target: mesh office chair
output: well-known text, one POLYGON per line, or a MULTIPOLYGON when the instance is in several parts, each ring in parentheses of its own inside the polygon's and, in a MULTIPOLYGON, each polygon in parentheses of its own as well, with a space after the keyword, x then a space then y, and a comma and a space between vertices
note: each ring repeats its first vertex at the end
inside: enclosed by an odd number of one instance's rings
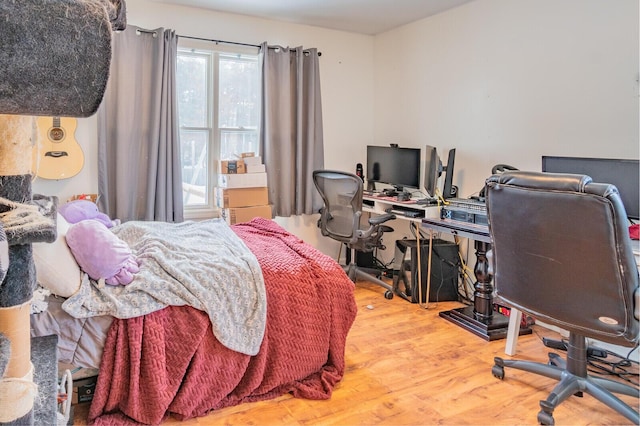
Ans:
POLYGON ((640 420, 637 412, 617 397, 614 393, 640 397, 638 388, 588 374, 586 337, 630 348, 637 345, 639 338, 638 273, 628 233, 628 220, 617 189, 613 185, 592 183, 589 176, 530 172, 507 172, 490 177, 486 182, 487 208, 492 245, 489 257, 498 299, 542 321, 568 331, 567 361, 551 353, 547 364, 497 358, 491 372, 503 380, 505 366, 560 380, 546 400, 541 400, 538 421, 542 424, 554 424, 553 413, 557 406, 572 395, 589 394, 638 425, 640 420))
POLYGON ((382 236, 384 232, 392 232, 393 228, 382 224, 388 220, 395 219, 395 215, 391 214, 376 215, 369 218, 367 228, 361 228, 360 220, 362 215, 363 182, 361 178, 354 174, 339 171, 317 170, 313 172, 313 181, 324 202, 324 206, 321 210, 318 224, 322 234, 347 245, 351 252, 350 263, 343 268, 353 282, 360 278, 386 288, 385 297, 389 299, 393 298, 392 287, 388 284, 375 276, 375 272, 359 267, 356 263, 356 251, 370 252, 377 248, 384 249, 385 247, 382 243, 382 236))

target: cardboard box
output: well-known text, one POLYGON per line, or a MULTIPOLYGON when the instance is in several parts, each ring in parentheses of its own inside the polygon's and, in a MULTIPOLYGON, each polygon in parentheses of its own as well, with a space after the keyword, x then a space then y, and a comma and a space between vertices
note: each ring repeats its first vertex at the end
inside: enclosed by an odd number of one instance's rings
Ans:
POLYGON ((231 208, 222 210, 222 215, 226 222, 231 225, 238 223, 248 222, 249 221, 256 217, 261 217, 271 219, 272 217, 272 210, 271 205, 264 205, 262 206, 231 208))
POLYGON ((262 161, 261 156, 255 156, 253 157, 246 157, 243 159, 245 163, 245 165, 257 165, 262 164, 262 161))
POLYGON ((82 200, 88 200, 96 204, 99 198, 99 195, 94 193, 89 193, 91 194, 80 194, 74 195, 67 201, 82 200))
POLYGON ((241 174, 246 173, 246 169, 244 160, 220 160, 220 173, 225 174, 241 174))
POLYGON ((218 186, 224 188, 239 188, 262 187, 267 187, 267 176, 266 171, 262 173, 240 174, 218 174, 218 186))
POLYGON ((246 172, 249 173, 262 173, 266 172, 266 168, 264 164, 250 164, 246 165, 246 172))
POLYGON ((246 188, 240 188, 228 189, 217 187, 215 189, 215 198, 216 206, 220 208, 225 208, 248 207, 268 204, 268 187, 246 188))

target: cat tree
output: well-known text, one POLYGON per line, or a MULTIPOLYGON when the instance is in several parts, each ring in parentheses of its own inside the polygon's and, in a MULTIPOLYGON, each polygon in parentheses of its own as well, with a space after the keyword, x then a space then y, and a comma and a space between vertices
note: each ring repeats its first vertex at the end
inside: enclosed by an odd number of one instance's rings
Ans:
POLYGON ((56 336, 34 339, 30 337, 30 307, 36 282, 36 273, 32 255, 32 242, 55 242, 57 197, 35 196, 31 192, 33 146, 36 141, 35 116, 58 116, 87 117, 94 114, 101 102, 108 79, 111 54, 111 32, 126 28, 124 0, 21 0, 0 2, 0 38, 2 45, 0 52, 0 368, 0 424, 56 424, 56 397, 57 371, 56 336))

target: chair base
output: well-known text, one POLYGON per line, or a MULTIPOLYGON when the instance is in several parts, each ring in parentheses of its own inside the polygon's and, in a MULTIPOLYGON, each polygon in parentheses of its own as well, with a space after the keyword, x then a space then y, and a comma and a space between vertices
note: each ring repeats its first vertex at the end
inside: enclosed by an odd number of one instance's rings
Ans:
MULTIPOLYGON (((575 374, 569 371, 573 369, 571 365, 567 369, 567 362, 557 354, 549 353, 549 364, 545 364, 528 361, 514 360, 506 360, 499 357, 494 358, 495 364, 492 368, 492 374, 499 379, 504 379, 504 367, 514 368, 554 379, 559 381, 547 399, 539 401, 541 409, 537 417, 539 424, 548 425, 554 425, 553 412, 560 403, 573 395, 582 396, 582 393, 587 393, 624 416, 634 424, 640 424, 640 414, 613 394, 616 393, 640 398, 640 390, 634 387, 608 379, 586 375, 586 370, 582 369, 582 365, 578 365, 578 370, 585 371, 585 374, 575 374)), ((572 359, 571 352, 567 356, 572 359)))
POLYGON ((384 295, 386 299, 392 299, 394 294, 392 286, 382 280, 367 272, 361 268, 356 265, 353 261, 349 265, 343 266, 345 272, 354 283, 359 279, 365 281, 373 283, 387 289, 384 295))

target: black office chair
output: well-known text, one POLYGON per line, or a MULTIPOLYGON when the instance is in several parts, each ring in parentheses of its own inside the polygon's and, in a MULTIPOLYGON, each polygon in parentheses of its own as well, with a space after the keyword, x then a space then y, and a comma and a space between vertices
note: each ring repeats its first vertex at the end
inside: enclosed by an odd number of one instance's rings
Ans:
POLYGON ((356 262, 356 251, 365 252, 372 252, 375 248, 383 249, 382 236, 384 232, 392 232, 393 228, 382 224, 395 218, 394 214, 375 215, 369 218, 366 228, 361 228, 360 220, 362 215, 363 182, 361 178, 354 174, 339 171, 323 170, 315 170, 313 174, 313 181, 324 202, 324 206, 321 210, 318 224, 323 235, 346 244, 351 251, 349 264, 342 267, 354 283, 358 279, 365 280, 386 288, 385 298, 389 299, 393 298, 393 291, 391 286, 374 275, 376 272, 359 267, 356 262))
POLYGON ((586 337, 621 346, 634 347, 639 341, 638 270, 634 258, 628 233, 628 220, 617 189, 613 185, 592 183, 589 176, 530 172, 507 172, 490 177, 486 182, 489 226, 493 247, 489 256, 490 270, 494 275, 495 291, 499 300, 544 322, 568 331, 567 361, 550 352, 548 364, 496 358, 491 373, 503 380, 505 366, 560 380, 547 399, 541 401, 537 419, 542 424, 554 425, 553 412, 557 406, 572 395, 589 394, 620 413, 635 424, 640 422, 639 413, 613 394, 616 393, 640 398, 639 389, 622 383, 588 374, 586 337))

